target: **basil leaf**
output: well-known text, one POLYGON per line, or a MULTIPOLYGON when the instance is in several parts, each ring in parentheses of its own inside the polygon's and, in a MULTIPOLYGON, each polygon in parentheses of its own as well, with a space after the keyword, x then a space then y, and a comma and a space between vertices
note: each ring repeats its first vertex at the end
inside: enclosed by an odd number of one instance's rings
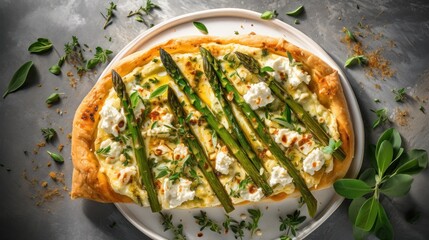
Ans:
POLYGON ((376 225, 374 231, 376 236, 380 239, 393 239, 393 228, 387 215, 385 210, 381 204, 380 203, 378 214, 376 221, 376 225))
POLYGON ((95 58, 88 60, 88 61, 86 65, 87 70, 88 69, 92 69, 96 67, 95 66, 99 63, 100 63, 99 59, 96 59, 95 58))
POLYGON ((381 177, 389 166, 392 160, 393 156, 393 149, 392 145, 388 140, 384 140, 381 144, 376 156, 376 159, 378 168, 378 172, 381 177))
POLYGON ((299 6, 299 7, 292 11, 288 12, 286 12, 286 15, 291 16, 296 16, 294 17, 301 15, 299 14, 303 13, 304 10, 304 6, 299 6))
POLYGON ((57 93, 52 93, 46 100, 45 102, 48 104, 52 104, 57 103, 60 99, 60 95, 57 93))
POLYGON ((55 75, 59 75, 61 73, 61 69, 59 65, 57 64, 54 65, 49 68, 49 70, 50 72, 55 75))
POLYGON ((203 23, 199 22, 193 22, 193 24, 200 32, 204 34, 208 34, 208 31, 206 27, 203 23))
POLYGON ((164 84, 166 85, 163 85, 159 87, 151 93, 149 99, 150 99, 161 96, 163 94, 167 91, 168 87, 168 84, 164 84))
POLYGON ((36 42, 33 43, 29 46, 28 51, 31 53, 42 53, 51 50, 53 46, 52 42, 48 39, 44 38, 38 38, 36 42))
POLYGON ((399 167, 397 168, 396 173, 401 174, 416 174, 423 170, 423 169, 427 168, 428 162, 428 156, 426 150, 417 149, 413 149, 401 159, 399 163, 399 167))
POLYGON ((375 169, 373 168, 369 168, 364 171, 364 172, 360 174, 359 179, 363 181, 371 187, 374 187, 376 183, 375 178, 375 169))
POLYGON ((59 154, 48 151, 47 152, 54 161, 61 163, 65 162, 64 161, 63 157, 60 155, 59 154))
POLYGON ((370 231, 374 224, 379 210, 379 202, 374 198, 372 197, 367 200, 364 203, 360 209, 356 218, 355 226, 365 231, 370 231))
POLYGON ((260 71, 261 73, 270 72, 274 72, 275 71, 272 67, 268 66, 263 66, 265 67, 262 67, 260 71))
POLYGON ((138 104, 138 102, 140 99, 139 93, 136 91, 134 91, 134 92, 130 94, 131 106, 134 109, 138 104))
POLYGON ((268 20, 270 20, 278 16, 278 12, 277 14, 276 10, 272 11, 265 11, 265 12, 261 14, 261 19, 268 20))
POLYGON ((372 188, 367 184, 364 181, 356 179, 340 179, 335 182, 333 186, 334 186, 335 191, 340 195, 346 198, 351 199, 362 197, 364 195, 372 191, 372 188))
POLYGON ((390 197, 396 197, 403 196, 408 193, 411 187, 412 181, 413 183, 413 179, 410 175, 404 174, 397 174, 387 179, 385 183, 384 182, 380 188, 380 191, 384 194, 390 197))
POLYGON ((108 60, 108 56, 113 53, 112 51, 107 49, 105 50, 102 48, 98 46, 96 48, 96 53, 95 53, 93 58, 88 61, 86 67, 87 69, 91 69, 95 68, 96 65, 100 63, 104 63, 108 60))
POLYGON ((363 55, 357 55, 359 56, 354 56, 347 59, 344 65, 345 69, 346 68, 353 66, 357 64, 362 65, 366 64, 368 61, 368 59, 363 55))
POLYGON ((366 200, 367 199, 363 197, 359 197, 352 200, 349 206, 348 213, 349 218, 352 223, 355 224, 358 213, 360 209, 366 200))
POLYGON ((15 72, 3 96, 4 99, 8 94, 9 94, 16 91, 21 88, 26 81, 30 70, 33 65, 33 61, 29 61, 25 63, 15 72))

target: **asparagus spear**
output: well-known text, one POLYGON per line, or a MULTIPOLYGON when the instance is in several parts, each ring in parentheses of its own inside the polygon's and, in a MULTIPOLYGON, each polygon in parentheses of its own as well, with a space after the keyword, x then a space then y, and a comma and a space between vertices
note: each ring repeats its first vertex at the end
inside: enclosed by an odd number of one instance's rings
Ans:
MULTIPOLYGON (((279 99, 286 103, 295 114, 300 121, 311 131, 322 144, 328 146, 330 138, 328 134, 318 122, 306 111, 304 109, 300 104, 291 98, 283 87, 270 75, 266 73, 262 73, 260 65, 258 61, 252 57, 246 54, 239 52, 235 53, 245 68, 249 70, 251 73, 255 74, 262 80, 268 83, 270 88, 279 99)), ((340 160, 344 160, 345 156, 345 153, 342 148, 339 148, 332 153, 334 157, 340 160)))
POLYGON ((256 185, 261 188, 266 196, 272 195, 273 190, 260 174, 259 172, 236 141, 234 139, 231 134, 227 131, 223 125, 219 123, 214 115, 207 107, 193 90, 177 65, 172 58, 171 55, 161 48, 160 53, 161 60, 167 72, 189 99, 193 106, 204 115, 205 118, 208 123, 216 132, 239 162, 243 168, 251 178, 256 185))
POLYGON ((287 170, 290 175, 293 179, 296 186, 301 193, 303 198, 306 203, 310 216, 314 216, 316 212, 317 208, 317 202, 316 200, 308 188, 304 180, 299 173, 292 163, 290 159, 286 157, 284 153, 274 140, 271 137, 263 123, 259 117, 251 108, 245 101, 244 99, 235 87, 230 82, 228 78, 227 78, 218 61, 208 52, 207 54, 207 58, 215 70, 216 73, 221 84, 226 91, 227 94, 233 94, 233 99, 236 103, 242 110, 244 114, 252 124, 258 135, 267 146, 270 151, 274 156, 287 170))
POLYGON ((112 70, 112 81, 116 92, 121 101, 121 104, 124 109, 127 122, 128 129, 131 134, 134 152, 139 171, 140 177, 148 195, 148 198, 152 212, 158 212, 162 209, 158 199, 157 193, 153 180, 152 172, 147 157, 143 139, 140 130, 140 125, 135 118, 128 93, 126 92, 126 88, 119 74, 114 70, 112 70))
POLYGON ((207 57, 208 50, 200 46, 200 51, 203 58, 203 65, 205 74, 214 92, 216 97, 221 105, 222 108, 227 118, 229 124, 232 128, 232 133, 239 142, 246 153, 250 159, 257 169, 263 168, 261 161, 257 155, 252 149, 251 145, 248 142, 245 136, 235 118, 230 105, 228 105, 227 101, 224 96, 223 91, 217 79, 217 76, 212 66, 211 66, 207 57))
POLYGON ((216 176, 213 170, 209 160, 205 154, 200 142, 197 137, 193 129, 188 126, 184 119, 186 119, 182 104, 180 102, 174 91, 169 87, 168 94, 168 99, 171 107, 176 116, 181 127, 185 131, 181 131, 182 138, 185 140, 191 151, 193 156, 191 154, 191 161, 196 162, 206 179, 227 213, 228 213, 234 210, 234 207, 230 198, 228 194, 220 181, 216 176))

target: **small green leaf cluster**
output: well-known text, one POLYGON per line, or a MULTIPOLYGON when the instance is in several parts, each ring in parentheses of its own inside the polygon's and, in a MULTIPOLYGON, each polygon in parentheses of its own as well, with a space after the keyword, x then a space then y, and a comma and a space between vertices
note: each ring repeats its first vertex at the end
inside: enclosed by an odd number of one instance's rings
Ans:
POLYGON ((135 20, 139 22, 144 23, 146 26, 151 27, 153 26, 153 23, 149 24, 148 25, 147 21, 143 18, 149 15, 155 9, 160 9, 160 7, 152 2, 151 0, 147 0, 146 2, 146 6, 145 7, 141 6, 136 10, 134 11, 130 11, 127 17, 130 17, 135 16, 135 20))
POLYGON ((301 216, 299 210, 295 210, 293 214, 289 214, 284 218, 280 216, 279 220, 281 224, 279 230, 282 231, 286 231, 286 235, 281 237, 280 239, 292 239, 289 235, 290 232, 295 237, 298 229, 298 226, 304 222, 306 218, 306 216, 301 216))
POLYGON ((339 180, 334 183, 334 188, 337 193, 342 196, 349 199, 353 199, 349 207, 349 217, 354 227, 354 234, 356 238, 363 238, 372 233, 381 239, 393 239, 393 229, 386 212, 380 202, 380 198, 383 194, 389 197, 398 197, 406 195, 410 190, 413 179, 411 175, 419 173, 427 167, 428 157, 426 150, 414 149, 407 152, 401 147, 402 143, 401 137, 397 130, 390 128, 381 134, 375 147, 374 156, 371 161, 372 168, 369 168, 360 174, 359 179, 343 179, 339 180))
POLYGON ((163 221, 162 224, 164 227, 164 231, 171 230, 174 234, 174 240, 185 240, 186 238, 186 237, 183 232, 183 226, 182 224, 178 224, 176 227, 173 223, 172 220, 173 217, 172 214, 169 214, 160 212, 160 216, 161 215, 163 221))
POLYGON ((100 46, 96 47, 96 52, 94 55, 94 57, 87 62, 86 67, 88 69, 93 69, 97 64, 101 63, 105 63, 108 59, 108 55, 112 54, 113 52, 110 50, 99 47, 100 46))

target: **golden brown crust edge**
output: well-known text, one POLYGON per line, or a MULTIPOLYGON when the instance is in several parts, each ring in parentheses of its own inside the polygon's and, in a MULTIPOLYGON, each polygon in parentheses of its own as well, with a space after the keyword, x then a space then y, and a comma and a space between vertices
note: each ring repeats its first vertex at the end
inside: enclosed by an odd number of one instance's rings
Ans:
MULTIPOLYGON (((320 189, 330 186, 335 180, 344 176, 350 165, 354 155, 354 136, 347 105, 337 72, 317 57, 308 52, 297 47, 282 39, 256 35, 226 37, 196 36, 173 39, 154 47, 147 51, 139 51, 124 58, 112 67, 122 76, 129 73, 138 66, 142 66, 155 57, 159 55, 159 48, 163 48, 170 53, 198 52, 200 44, 213 43, 224 44, 235 43, 258 48, 265 48, 272 52, 284 56, 288 50, 297 61, 302 62, 306 71, 312 76, 310 87, 317 95, 321 103, 330 109, 337 118, 338 127, 343 144, 342 146, 347 156, 344 161, 334 160, 334 170, 323 177, 316 189, 320 189)), ((107 176, 99 171, 99 163, 92 149, 95 140, 99 117, 99 112, 108 93, 112 87, 110 70, 102 76, 77 109, 73 122, 72 141, 72 159, 74 164, 71 198, 86 198, 102 202, 132 202, 130 198, 114 192, 109 183, 107 176)))

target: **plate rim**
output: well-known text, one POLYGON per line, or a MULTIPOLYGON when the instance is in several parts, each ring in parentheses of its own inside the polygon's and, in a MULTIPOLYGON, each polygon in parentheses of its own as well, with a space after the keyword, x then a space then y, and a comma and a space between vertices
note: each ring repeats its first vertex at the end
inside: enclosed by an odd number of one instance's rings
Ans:
MULTIPOLYGON (((364 146, 363 121, 359 105, 353 90, 344 72, 328 53, 317 43, 304 33, 290 25, 278 19, 269 20, 273 26, 282 29, 288 29, 314 47, 320 52, 316 55, 320 57, 338 72, 349 109, 357 109, 354 111, 349 111, 354 131, 355 141, 355 155, 352 163, 357 164, 354 169, 350 168, 346 175, 347 177, 356 178, 362 166, 364 151, 364 146)), ((102 72, 99 79, 110 71, 113 65, 120 60, 137 51, 140 45, 166 30, 187 22, 191 20, 224 17, 232 17, 249 19, 257 21, 268 21, 260 19, 261 13, 251 10, 236 8, 216 8, 189 13, 177 16, 168 20, 164 21, 145 31, 140 34, 132 40, 121 50, 117 54, 102 72), (146 38, 148 39, 143 42, 141 41, 146 38)), ((301 239, 306 237, 315 230, 333 214, 344 201, 344 197, 335 194, 330 200, 327 207, 325 208, 302 229, 300 229, 297 238, 301 239)), ((114 203, 122 215, 135 227, 152 239, 164 239, 161 235, 145 227, 133 218, 133 214, 126 208, 126 204, 114 203)))

